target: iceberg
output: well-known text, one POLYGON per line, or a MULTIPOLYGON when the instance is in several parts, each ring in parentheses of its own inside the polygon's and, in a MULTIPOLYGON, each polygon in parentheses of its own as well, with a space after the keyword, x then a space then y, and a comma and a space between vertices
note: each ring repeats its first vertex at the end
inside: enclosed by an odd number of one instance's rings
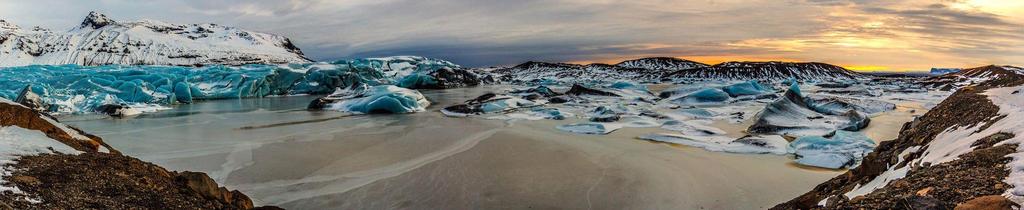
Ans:
POLYGON ((705 88, 696 91, 684 96, 670 100, 673 102, 678 104, 689 105, 712 104, 724 103, 731 99, 730 95, 724 91, 720 89, 716 88, 705 88))
POLYGON ((743 82, 730 85, 723 87, 722 90, 732 97, 744 96, 749 95, 753 95, 770 94, 774 92, 774 90, 768 87, 763 86, 756 81, 752 80, 751 81, 743 82))
POLYGON ((831 95, 810 95, 806 98, 813 109, 819 112, 834 115, 839 115, 844 114, 852 110, 868 114, 872 114, 895 110, 896 105, 892 103, 884 101, 871 99, 847 97, 831 95))
POLYGON ((387 114, 400 113, 423 112, 430 103, 424 96, 417 91, 390 85, 381 85, 371 87, 359 86, 345 90, 336 91, 336 93, 316 101, 327 101, 324 109, 329 110, 333 110, 358 114, 387 114))
POLYGON ((803 165, 826 168, 837 169, 848 167, 850 168, 858 166, 862 158, 872 151, 876 146, 875 142, 863 134, 855 132, 841 131, 837 131, 830 136, 806 136, 798 138, 788 145, 787 151, 796 155, 796 162, 803 165))
POLYGON ((826 112, 820 112, 814 108, 816 105, 802 95, 799 86, 794 83, 785 93, 783 97, 771 103, 755 116, 757 119, 754 124, 749 127, 748 131, 755 134, 778 134, 800 136, 821 136, 836 130, 857 131, 867 126, 871 119, 855 110, 850 110, 842 114, 826 112))

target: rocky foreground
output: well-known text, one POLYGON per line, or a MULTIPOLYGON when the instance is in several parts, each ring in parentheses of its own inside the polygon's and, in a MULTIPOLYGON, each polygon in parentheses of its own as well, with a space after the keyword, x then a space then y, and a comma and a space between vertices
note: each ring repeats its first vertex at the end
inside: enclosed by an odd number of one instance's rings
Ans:
POLYGON ((1020 178, 1012 173, 1017 168, 1012 161, 1019 153, 1019 114, 1021 87, 1024 83, 1024 73, 1012 68, 978 67, 976 71, 997 70, 987 73, 968 71, 974 74, 997 75, 983 80, 973 78, 974 85, 962 88, 927 113, 904 125, 897 139, 880 143, 876 150, 864 158, 860 166, 817 186, 811 191, 794 199, 778 205, 771 209, 1010 209, 1018 205, 1011 199, 1020 197, 1011 182, 1020 178))
POLYGON ((221 187, 204 173, 169 171, 159 166, 123 155, 104 143, 100 138, 83 132, 58 122, 51 117, 7 100, 0 99, 0 147, 0 179, 0 209, 276 209, 276 207, 254 207, 252 201, 244 194, 221 187), (35 146, 43 145, 45 149, 31 149, 35 146))

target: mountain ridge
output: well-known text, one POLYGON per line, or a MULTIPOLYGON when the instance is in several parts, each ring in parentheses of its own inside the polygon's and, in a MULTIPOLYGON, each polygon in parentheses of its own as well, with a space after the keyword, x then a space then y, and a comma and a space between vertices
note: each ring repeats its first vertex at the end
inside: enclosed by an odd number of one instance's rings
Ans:
POLYGON ((75 64, 88 66, 101 65, 154 65, 195 66, 219 64, 232 65, 311 62, 288 37, 245 30, 234 27, 209 23, 199 24, 175 24, 152 20, 124 21, 117 21, 97 12, 90 12, 79 25, 67 31, 57 32, 37 27, 27 30, 7 21, 0 22, 0 66, 49 65, 75 64))

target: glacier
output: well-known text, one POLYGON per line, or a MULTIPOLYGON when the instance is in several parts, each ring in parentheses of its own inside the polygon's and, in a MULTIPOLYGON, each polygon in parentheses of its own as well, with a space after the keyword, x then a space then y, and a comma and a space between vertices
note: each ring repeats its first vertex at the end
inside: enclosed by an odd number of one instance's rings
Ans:
MULTIPOLYGON (((169 105, 195 102, 201 100, 250 98, 280 95, 319 94, 331 94, 338 88, 345 88, 361 84, 373 86, 399 84, 402 79, 420 72, 428 72, 440 69, 462 69, 457 65, 442 60, 411 56, 341 60, 333 62, 303 63, 280 65, 260 65, 226 66, 220 65, 200 67, 162 66, 147 65, 137 66, 110 65, 104 66, 54 65, 38 65, 0 68, 0 97, 15 100, 25 92, 38 95, 45 107, 41 108, 52 113, 89 113, 104 105, 112 104, 135 108, 141 111, 156 110, 151 105, 169 105)), ((428 79, 445 81, 449 84, 458 83, 462 86, 475 85, 479 83, 466 82, 458 79, 474 80, 478 78, 437 78, 427 75, 428 79)))

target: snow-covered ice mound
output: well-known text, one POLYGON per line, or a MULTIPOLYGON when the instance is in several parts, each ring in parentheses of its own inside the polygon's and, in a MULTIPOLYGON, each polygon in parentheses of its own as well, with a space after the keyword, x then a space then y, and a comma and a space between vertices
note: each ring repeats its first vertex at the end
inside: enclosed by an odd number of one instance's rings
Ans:
POLYGON ((332 110, 352 113, 357 114, 375 114, 379 113, 383 114, 421 112, 425 110, 430 103, 424 96, 417 91, 390 85, 382 85, 369 87, 363 85, 359 86, 355 86, 349 89, 340 89, 333 94, 316 100, 312 103, 317 103, 321 104, 310 108, 322 107, 327 110, 332 110))
POLYGON ((851 110, 845 113, 840 114, 830 113, 822 113, 813 108, 816 105, 804 98, 797 85, 793 84, 783 97, 776 101, 766 106, 761 112, 757 114, 755 123, 748 128, 748 132, 759 134, 778 134, 796 136, 821 136, 836 130, 857 131, 866 127, 870 120, 867 116, 855 110, 851 110))
POLYGON ((861 159, 874 149, 876 145, 871 139, 860 133, 844 131, 836 131, 832 136, 806 136, 798 138, 789 144, 788 149, 789 152, 795 154, 797 163, 804 165, 826 168, 837 169, 846 167, 853 168, 860 164, 861 159))

